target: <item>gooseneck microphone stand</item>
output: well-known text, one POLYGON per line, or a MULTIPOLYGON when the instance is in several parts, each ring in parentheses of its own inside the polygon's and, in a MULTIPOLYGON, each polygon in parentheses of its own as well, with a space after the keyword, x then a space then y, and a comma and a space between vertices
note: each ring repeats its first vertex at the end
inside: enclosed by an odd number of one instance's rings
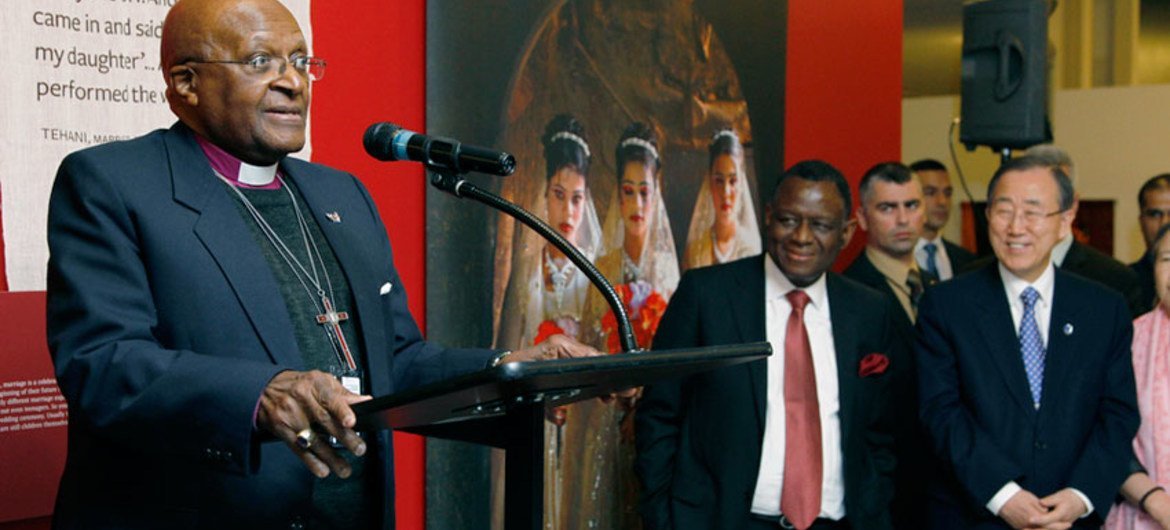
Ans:
POLYGON ((440 168, 428 165, 427 169, 430 174, 430 182, 434 187, 460 198, 469 198, 507 214, 534 230, 568 257, 571 262, 586 275, 591 282, 602 294, 613 311, 617 321, 619 336, 623 352, 632 353, 642 351, 636 343, 626 309, 611 284, 581 252, 545 222, 517 205, 478 187, 464 179, 462 175, 447 168, 440 168))
POLYGON ((504 525, 510 530, 540 530, 543 526, 545 408, 607 395, 660 380, 675 379, 714 369, 764 359, 772 352, 768 342, 655 351, 638 349, 625 307, 610 284, 580 251, 544 222, 524 209, 465 180, 458 164, 451 168, 425 162, 432 186, 461 198, 469 198, 507 214, 539 233, 567 256, 603 294, 616 318, 623 352, 636 355, 608 355, 537 362, 508 363, 381 396, 353 405, 360 429, 370 431, 390 428, 421 435, 486 445, 505 450, 504 525))

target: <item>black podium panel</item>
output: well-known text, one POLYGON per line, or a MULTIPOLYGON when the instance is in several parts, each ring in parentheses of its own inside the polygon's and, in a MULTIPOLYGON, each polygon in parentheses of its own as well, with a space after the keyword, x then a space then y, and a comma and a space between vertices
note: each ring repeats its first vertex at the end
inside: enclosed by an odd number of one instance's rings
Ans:
POLYGON ((359 431, 391 428, 428 436, 489 445, 505 449, 505 527, 511 530, 538 530, 542 523, 543 462, 545 407, 566 404, 665 379, 675 378, 765 358, 772 353, 768 342, 714 347, 628 353, 586 358, 510 363, 355 404, 359 431))
MULTIPOLYGON (((353 405, 360 429, 390 428, 414 432, 418 428, 486 419, 505 414, 509 406, 541 401, 547 405, 560 405, 605 395, 627 388, 644 385, 660 379, 683 376, 760 359, 771 354, 771 346, 765 342, 755 343, 699 348, 626 353, 586 358, 510 363, 423 386, 353 405)), ((472 439, 453 437, 460 440, 484 443, 472 435, 472 439)))

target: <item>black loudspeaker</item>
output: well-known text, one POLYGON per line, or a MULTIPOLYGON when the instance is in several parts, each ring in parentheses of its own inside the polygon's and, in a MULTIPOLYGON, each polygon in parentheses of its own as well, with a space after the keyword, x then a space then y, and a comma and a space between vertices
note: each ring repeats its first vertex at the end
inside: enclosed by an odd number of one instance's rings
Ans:
POLYGON ((960 140, 971 151, 979 144, 998 150, 1005 148, 1024 149, 1036 144, 1050 142, 1052 137, 1047 118, 1048 100, 1047 28, 1048 0, 984 0, 967 2, 963 8, 963 36, 961 78, 961 119, 960 140))

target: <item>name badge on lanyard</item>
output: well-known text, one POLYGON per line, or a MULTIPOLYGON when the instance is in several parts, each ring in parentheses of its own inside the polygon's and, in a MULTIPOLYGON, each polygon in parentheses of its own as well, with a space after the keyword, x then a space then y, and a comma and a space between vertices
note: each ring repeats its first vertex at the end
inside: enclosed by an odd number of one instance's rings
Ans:
POLYGON ((354 394, 362 394, 362 386, 360 377, 350 376, 341 376, 340 379, 342 385, 345 389, 354 394))

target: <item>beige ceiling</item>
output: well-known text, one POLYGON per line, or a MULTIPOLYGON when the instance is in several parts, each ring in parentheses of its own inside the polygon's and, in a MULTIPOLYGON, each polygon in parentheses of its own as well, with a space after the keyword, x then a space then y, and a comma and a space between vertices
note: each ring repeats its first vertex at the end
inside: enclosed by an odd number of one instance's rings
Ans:
MULTIPOLYGON (((1133 82, 1137 84, 1170 83, 1170 0, 1059 0, 1052 18, 1054 24, 1070 24, 1067 20, 1075 13, 1082 17, 1080 21, 1088 28, 1083 36, 1089 40, 1085 45, 1091 46, 1093 56, 1068 68, 1091 70, 1083 73, 1086 86, 1116 86, 1112 73, 1116 61, 1133 61, 1133 82), (1115 38, 1128 38, 1129 31, 1115 30, 1115 11, 1126 2, 1139 2, 1139 28, 1134 53, 1127 55, 1116 51, 1115 38)), ((904 0, 904 76, 903 93, 905 97, 958 94, 960 61, 962 42, 962 0, 904 0)), ((1071 32, 1055 27, 1050 31, 1055 53, 1060 55, 1062 47, 1073 46, 1071 32)), ((1078 77, 1066 71, 1057 82, 1067 86, 1067 79, 1078 77)))

